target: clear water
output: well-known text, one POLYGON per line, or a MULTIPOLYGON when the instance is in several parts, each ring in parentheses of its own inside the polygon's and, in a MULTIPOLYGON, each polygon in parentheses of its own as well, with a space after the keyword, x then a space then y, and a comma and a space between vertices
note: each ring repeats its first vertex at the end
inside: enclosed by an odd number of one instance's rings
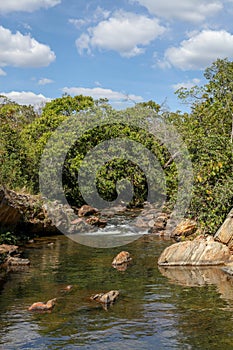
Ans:
POLYGON ((233 282, 219 268, 205 269, 173 269, 158 269, 157 260, 161 252, 171 242, 145 237, 123 247, 104 249, 87 247, 76 243, 64 236, 38 240, 35 245, 28 246, 24 254, 31 260, 31 267, 18 271, 13 271, 8 274, 5 281, 0 286, 0 349, 6 350, 15 349, 99 349, 103 350, 126 349, 201 349, 233 349, 233 282), (116 303, 106 311, 99 303, 88 301, 92 294, 117 288, 120 292, 120 296, 116 303), (128 250, 133 256, 132 262, 126 271, 118 271, 111 266, 112 259, 121 250, 128 250), (45 301, 57 297, 57 304, 51 313, 32 313, 27 310, 32 303, 38 301, 45 301), (61 290, 68 284, 72 284, 73 288, 68 294, 61 290))

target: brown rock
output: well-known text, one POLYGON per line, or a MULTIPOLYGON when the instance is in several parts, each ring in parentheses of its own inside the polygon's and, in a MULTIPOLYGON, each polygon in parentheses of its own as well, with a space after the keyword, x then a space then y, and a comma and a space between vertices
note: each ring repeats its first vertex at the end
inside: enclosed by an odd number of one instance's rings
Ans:
POLYGON ((228 245, 231 248, 233 248, 233 208, 228 215, 226 219, 216 233, 214 237, 215 240, 223 243, 228 245))
POLYGON ((52 299, 48 301, 47 302, 47 303, 40 302, 36 302, 31 305, 28 309, 30 311, 48 311, 52 310, 52 309, 55 305, 57 299, 55 298, 53 299, 52 299))
POLYGON ((78 210, 78 214, 80 217, 85 216, 89 216, 97 213, 98 211, 97 209, 92 207, 88 205, 84 205, 78 210))
POLYGON ((107 221, 103 219, 93 216, 89 218, 86 221, 86 223, 92 225, 100 227, 105 227, 107 225, 107 221))
POLYGON ((11 254, 17 252, 18 246, 12 245, 3 244, 1 245, 0 246, 0 254, 11 254))
POLYGON ((120 252, 114 259, 113 258, 112 265, 119 265, 130 262, 133 259, 130 257, 130 253, 126 251, 124 251, 120 252))
POLYGON ((233 260, 233 257, 229 248, 221 243, 214 241, 214 239, 211 235, 206 238, 201 236, 194 239, 196 240, 176 243, 166 248, 161 255, 158 260, 158 264, 166 266, 185 265, 220 265, 233 260))
POLYGON ((172 237, 180 236, 184 236, 186 237, 193 234, 197 229, 197 225, 196 221, 188 219, 185 220, 178 224, 172 233, 172 237))

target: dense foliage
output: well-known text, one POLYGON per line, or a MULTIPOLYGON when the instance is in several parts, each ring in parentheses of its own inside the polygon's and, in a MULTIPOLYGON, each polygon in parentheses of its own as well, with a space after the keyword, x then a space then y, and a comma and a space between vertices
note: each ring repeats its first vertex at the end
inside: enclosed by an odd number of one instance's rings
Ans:
MULTIPOLYGON (((233 131, 233 63, 226 59, 216 61, 203 72, 207 83, 200 87, 196 86, 190 89, 183 88, 177 91, 178 97, 183 101, 191 104, 191 113, 171 112, 164 112, 161 107, 153 101, 140 103, 131 108, 121 111, 114 110, 106 100, 95 101, 90 97, 78 96, 72 97, 68 95, 53 100, 45 105, 40 115, 35 112, 32 106, 20 106, 1 95, 0 108, 1 131, 0 154, 0 179, 1 183, 13 189, 23 189, 36 194, 39 190, 39 172, 41 156, 46 145, 57 128, 67 121, 77 119, 81 135, 72 146, 67 153, 63 167, 62 181, 66 197, 71 204, 79 206, 85 202, 79 187, 77 179, 83 160, 90 150, 107 140, 117 138, 125 138, 142 145, 155 155, 159 162, 164 174, 166 185, 167 204, 172 208, 177 196, 177 175, 176 160, 163 143, 143 127, 149 119, 160 119, 175 126, 178 132, 182 137, 188 149, 192 163, 194 175, 193 197, 187 215, 198 220, 203 230, 209 233, 214 233, 222 222, 233 205, 232 153, 233 131), (85 119, 90 126, 93 122, 93 127, 85 129, 85 119), (102 124, 103 117, 112 122, 102 124), (130 120, 129 124, 122 122, 122 118, 130 120)), ((132 186, 133 198, 130 205, 139 205, 147 199, 148 192, 147 179, 142 169, 148 160, 142 160, 140 164, 125 160, 123 152, 120 157, 109 160, 97 170, 96 185, 99 193, 107 202, 117 199, 117 183, 121 188, 122 192, 126 191, 127 184, 120 180, 127 179, 132 186)), ((59 153, 76 131, 71 131, 59 139, 54 151, 59 153)), ((158 184, 154 185, 153 192, 159 191, 158 184)), ((88 180, 86 186, 86 192, 90 190, 88 180)), ((100 149, 97 157, 103 156, 100 149)))

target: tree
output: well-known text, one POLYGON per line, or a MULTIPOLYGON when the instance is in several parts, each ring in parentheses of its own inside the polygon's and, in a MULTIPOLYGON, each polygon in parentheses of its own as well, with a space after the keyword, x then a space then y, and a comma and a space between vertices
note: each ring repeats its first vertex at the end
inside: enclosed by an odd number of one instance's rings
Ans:
POLYGON ((24 177, 24 172, 27 166, 26 156, 21 146, 22 142, 21 135, 22 130, 36 118, 36 114, 34 111, 32 106, 20 105, 12 101, 4 96, 0 96, 0 183, 16 188, 21 188, 25 186, 27 181, 24 177))
POLYGON ((231 208, 233 204, 232 151, 232 134, 233 86, 233 62, 230 62, 226 59, 222 60, 218 59, 209 67, 205 70, 204 75, 207 81, 205 85, 200 87, 196 86, 190 89, 181 88, 177 93, 183 101, 192 100, 191 113, 183 115, 177 122, 175 113, 173 116, 173 120, 182 134, 188 146, 194 168, 195 173, 194 194, 190 209, 190 214, 197 217, 202 226, 210 233, 216 232, 216 228, 220 225, 231 208))

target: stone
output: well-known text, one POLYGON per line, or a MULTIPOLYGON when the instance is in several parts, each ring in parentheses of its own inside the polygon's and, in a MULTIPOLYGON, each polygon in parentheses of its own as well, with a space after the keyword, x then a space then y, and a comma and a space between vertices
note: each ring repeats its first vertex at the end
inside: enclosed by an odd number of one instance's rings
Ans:
POLYGON ((113 259, 112 264, 113 265, 121 265, 121 264, 130 262, 132 259, 129 252, 125 251, 122 251, 113 259))
POLYGON ((84 216, 88 216, 98 213, 98 210, 97 209, 92 207, 92 206, 87 205, 83 205, 78 211, 78 215, 81 217, 84 216))
POLYGON ((233 210, 232 208, 226 219, 214 236, 214 239, 219 242, 226 244, 231 248, 233 248, 233 210))
POLYGON ((107 225, 107 221, 98 217, 94 216, 91 217, 86 220, 86 223, 92 225, 103 228, 104 227, 107 225))
POLYGON ((138 228, 148 228, 148 223, 143 219, 139 217, 140 218, 137 218, 134 225, 138 228))
POLYGON ((48 301, 47 302, 47 303, 40 302, 36 302, 31 305, 28 309, 30 311, 48 311, 52 310, 55 305, 57 299, 55 298, 53 299, 52 299, 48 301))
POLYGON ((5 244, 1 244, 3 245, 0 245, 0 254, 5 254, 9 255, 13 253, 17 252, 18 248, 18 246, 5 244))
POLYGON ((179 223, 174 230, 171 235, 171 237, 178 237, 182 236, 186 237, 195 233, 197 229, 197 225, 196 221, 188 219, 186 219, 179 223))
POLYGON ((91 297, 91 300, 94 300, 101 303, 106 304, 110 304, 114 303, 119 296, 120 292, 116 290, 112 290, 106 293, 100 293, 95 295, 91 297))
POLYGON ((176 243, 168 247, 163 251, 158 260, 158 265, 166 266, 187 265, 205 266, 214 265, 220 265, 228 262, 233 261, 233 257, 229 248, 225 245, 219 242, 216 242, 212 236, 200 236, 192 241, 188 241, 176 243))

